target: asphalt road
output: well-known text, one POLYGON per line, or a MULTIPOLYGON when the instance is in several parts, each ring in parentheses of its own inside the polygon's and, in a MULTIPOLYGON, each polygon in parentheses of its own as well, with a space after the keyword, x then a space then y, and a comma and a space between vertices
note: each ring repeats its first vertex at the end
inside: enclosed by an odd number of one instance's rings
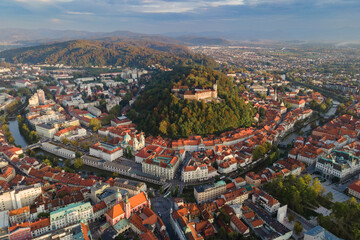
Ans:
POLYGON ((153 208, 153 210, 162 220, 166 226, 166 229, 169 235, 170 239, 175 240, 173 239, 177 239, 177 238, 173 229, 170 223, 170 210, 172 207, 172 199, 170 198, 165 199, 163 196, 158 196, 156 197, 151 199, 151 204, 153 208))

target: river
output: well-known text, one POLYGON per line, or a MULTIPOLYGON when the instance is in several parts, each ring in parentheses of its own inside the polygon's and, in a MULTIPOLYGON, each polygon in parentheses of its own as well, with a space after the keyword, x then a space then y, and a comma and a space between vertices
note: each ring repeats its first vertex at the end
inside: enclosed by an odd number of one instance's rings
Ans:
POLYGON ((23 148, 27 146, 29 146, 28 145, 25 139, 21 134, 19 130, 17 119, 8 122, 9 129, 12 134, 13 138, 14 136, 15 143, 16 145, 20 145, 23 148))

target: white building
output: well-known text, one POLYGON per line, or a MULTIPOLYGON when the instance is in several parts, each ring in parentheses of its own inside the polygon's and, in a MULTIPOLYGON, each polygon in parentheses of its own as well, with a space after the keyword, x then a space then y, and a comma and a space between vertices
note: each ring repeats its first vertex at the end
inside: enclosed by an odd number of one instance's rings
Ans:
POLYGON ((47 142, 41 144, 41 149, 43 149, 43 150, 51 153, 61 157, 70 159, 74 159, 76 156, 75 152, 58 146, 47 142))
POLYGON ((108 143, 98 142, 90 147, 90 155, 103 159, 107 161, 113 161, 123 156, 123 149, 120 147, 116 145, 113 145, 108 143))
POLYGON ((83 219, 87 221, 91 220, 93 217, 93 209, 90 203, 89 202, 83 203, 79 202, 77 203, 73 203, 66 206, 50 213, 50 218, 51 226, 52 230, 55 230, 63 228, 75 223, 77 223, 83 219))
POLYGON ((36 184, 34 185, 18 187, 17 189, 2 193, 0 196, 0 211, 17 209, 34 204, 36 198, 42 194, 41 184, 36 184))
POLYGON ((333 150, 329 155, 319 158, 316 162, 315 169, 321 172, 325 177, 330 178, 336 177, 340 179, 343 179, 349 176, 356 174, 360 171, 360 159, 347 152, 333 150))

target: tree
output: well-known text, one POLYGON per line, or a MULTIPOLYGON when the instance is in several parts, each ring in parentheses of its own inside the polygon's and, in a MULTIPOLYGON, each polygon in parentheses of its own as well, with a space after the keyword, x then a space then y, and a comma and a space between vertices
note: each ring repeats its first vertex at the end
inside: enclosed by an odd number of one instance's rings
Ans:
POLYGON ((295 218, 294 214, 289 214, 288 217, 289 221, 292 222, 296 219, 295 218))
POLYGON ((75 152, 77 158, 80 158, 82 155, 82 153, 78 151, 75 152))
POLYGON ((298 221, 296 221, 294 225, 294 230, 296 234, 300 234, 303 230, 303 228, 302 224, 298 221))
POLYGON ((62 139, 62 142, 66 145, 68 145, 70 141, 69 140, 69 139, 65 137, 65 138, 62 139))
POLYGON ((40 212, 37 216, 39 217, 37 218, 41 218, 45 217, 46 218, 50 216, 50 213, 46 212, 40 212))
POLYGON ((67 167, 71 167, 72 163, 71 164, 71 159, 67 159, 64 161, 64 165, 67 167))
POLYGON ((102 127, 101 124, 100 120, 95 118, 92 118, 89 123, 89 127, 93 129, 93 131, 97 131, 98 130, 102 127))
POLYGON ((81 158, 76 158, 74 161, 74 167, 77 169, 83 166, 83 162, 81 158))

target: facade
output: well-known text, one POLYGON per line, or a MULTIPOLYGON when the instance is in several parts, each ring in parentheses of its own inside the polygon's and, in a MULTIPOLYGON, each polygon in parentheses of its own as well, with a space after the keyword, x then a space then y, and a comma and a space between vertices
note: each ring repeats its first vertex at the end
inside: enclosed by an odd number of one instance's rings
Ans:
POLYGON ((10 224, 13 225, 17 223, 25 222, 30 220, 30 207, 28 206, 25 207, 9 211, 9 216, 10 224))
POLYGON ((36 198, 42 194, 41 184, 34 184, 36 185, 27 186, 19 188, 6 192, 2 193, 0 196, 0 211, 7 210, 19 209, 24 207, 25 206, 29 206, 33 204, 34 204, 36 198))
POLYGON ((58 130, 58 128, 53 126, 49 124, 39 124, 35 126, 37 134, 40 136, 41 136, 52 139, 58 130))
POLYGON ((336 177, 340 179, 343 179, 358 173, 360 170, 360 159, 357 157, 347 152, 333 150, 331 153, 317 160, 315 169, 321 172, 325 177, 330 178, 336 177))
POLYGON ((153 155, 153 156, 149 158, 142 162, 142 172, 156 176, 163 179, 168 179, 170 180, 174 178, 180 163, 179 159, 175 156, 157 155, 153 155))
POLYGON ((181 86, 180 88, 174 87, 172 90, 173 93, 178 97, 192 101, 195 100, 195 101, 206 100, 217 99, 218 95, 217 94, 217 84, 214 84, 212 89, 210 88, 205 89, 203 88, 196 89, 198 88, 196 88, 192 90, 185 86, 181 86))
POLYGON ((349 185, 348 190, 349 195, 351 195, 358 199, 360 199, 360 179, 356 180, 352 183, 349 185))
POLYGON ((44 218, 46 219, 41 219, 35 222, 30 223, 31 233, 32 238, 34 238, 42 235, 47 233, 51 231, 51 229, 50 218, 44 218))
POLYGON ((215 183, 208 184, 204 185, 195 186, 194 189, 194 195, 197 202, 197 203, 201 203, 211 201, 217 198, 226 192, 226 183, 222 180, 215 183))
POLYGON ((181 174, 181 179, 183 182, 200 181, 207 180, 208 178, 208 166, 204 164, 200 164, 202 165, 190 166, 185 166, 181 174))
POLYGON ((87 220, 91 220, 93 217, 93 209, 90 203, 89 202, 83 203, 80 202, 76 203, 70 204, 65 207, 59 209, 55 211, 50 213, 50 218, 51 226, 52 230, 60 229, 75 223, 77 223, 83 219, 87 220))
POLYGON ((61 157, 70 159, 74 159, 76 156, 75 152, 58 146, 47 142, 41 144, 41 149, 42 149, 46 151, 61 157))
POLYGON ((0 239, 3 240, 8 239, 9 229, 9 218, 8 211, 1 211, 0 214, 0 239))
POLYGON ((9 227, 9 239, 12 240, 27 240, 32 239, 30 226, 30 222, 25 222, 23 223, 22 223, 9 227))
POLYGON ((265 192, 258 189, 257 188, 252 196, 252 200, 253 202, 258 204, 261 206, 271 214, 277 212, 280 206, 280 202, 279 202, 274 198, 265 192))
POLYGON ((70 140, 78 138, 86 135, 87 133, 86 129, 82 128, 78 126, 71 126, 57 132, 54 136, 54 140, 60 141, 66 137, 66 138, 70 140))
POLYGON ((116 145, 111 144, 102 142, 98 142, 90 147, 90 155, 103 159, 110 162, 123 156, 123 149, 120 147, 116 145))

